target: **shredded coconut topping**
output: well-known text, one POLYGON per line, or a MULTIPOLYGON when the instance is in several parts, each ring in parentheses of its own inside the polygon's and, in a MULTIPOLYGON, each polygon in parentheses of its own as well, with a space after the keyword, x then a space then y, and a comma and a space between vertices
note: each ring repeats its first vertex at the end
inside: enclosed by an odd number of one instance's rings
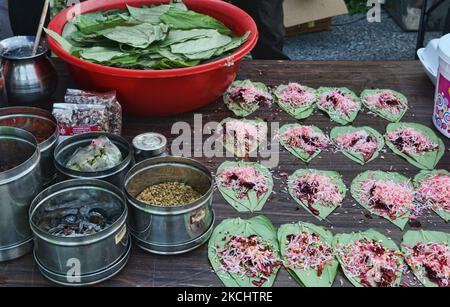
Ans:
POLYGON ((423 272, 429 280, 435 283, 440 287, 450 287, 450 247, 445 243, 419 243, 411 248, 405 245, 406 250, 405 255, 406 260, 410 266, 416 269, 423 269, 423 272))
POLYGON ((282 103, 289 104, 294 107, 299 107, 310 105, 315 99, 315 95, 313 91, 297 83, 289 83, 285 88, 281 90, 279 96, 282 103))
POLYGON ((255 104, 260 105, 265 105, 270 106, 273 101, 273 97, 268 93, 248 84, 249 85, 245 85, 231 88, 229 91, 229 97, 232 101, 251 106, 255 104))
POLYGON ((285 131, 281 136, 282 140, 291 148, 298 148, 303 150, 311 155, 317 151, 327 148, 329 141, 322 133, 316 131, 310 126, 294 126, 285 131))
POLYGON ((383 216, 388 216, 390 219, 395 220, 409 212, 415 211, 415 192, 407 183, 390 181, 378 181, 369 179, 361 182, 361 198, 362 202, 369 204, 371 209, 383 216))
POLYGON ((326 109, 331 110, 336 110, 340 114, 348 116, 354 111, 358 110, 359 106, 358 103, 344 93, 339 89, 334 89, 331 93, 325 94, 319 99, 318 105, 326 109))
POLYGON ((380 109, 384 109, 392 113, 400 113, 407 106, 403 102, 390 91, 385 91, 383 92, 369 95, 365 97, 367 104, 376 108, 380 109))
POLYGON ((269 244, 255 235, 247 237, 237 236, 232 236, 229 241, 225 244, 224 249, 217 252, 221 263, 221 269, 229 273, 242 275, 244 277, 259 279, 251 282, 256 286, 260 286, 263 285, 281 264, 281 262, 269 244))
POLYGON ((312 173, 295 178, 292 182, 292 193, 300 200, 306 203, 311 212, 317 216, 321 213, 313 206, 317 204, 321 206, 330 207, 338 205, 343 201, 343 197, 339 190, 338 186, 335 185, 328 176, 312 173))
POLYGON ((342 247, 337 246, 337 251, 347 272, 351 277, 359 279, 361 284, 365 287, 389 287, 393 286, 397 278, 397 274, 401 274, 402 267, 401 262, 401 257, 399 251, 387 250, 381 243, 374 240, 369 240, 364 238, 342 247))
POLYGON ((450 211, 450 175, 444 174, 436 174, 431 176, 427 179, 422 182, 417 192, 424 202, 428 203, 431 208, 441 210, 450 211))
POLYGON ((346 150, 355 153, 362 154, 365 162, 371 159, 374 154, 379 146, 379 142, 376 138, 369 134, 364 130, 354 132, 350 133, 345 133, 338 136, 335 141, 338 146, 341 150, 346 150))
POLYGON ((250 166, 244 167, 233 167, 225 169, 224 171, 217 175, 218 183, 222 186, 232 189, 237 192, 237 197, 242 198, 247 197, 250 190, 254 190, 257 194, 258 197, 262 195, 268 191, 267 180, 268 180, 267 176, 255 168, 250 166))
POLYGON ((303 232, 299 234, 291 234, 286 236, 287 253, 283 256, 287 257, 285 265, 288 268, 300 270, 317 270, 317 276, 321 277, 324 267, 333 261, 334 257, 333 251, 329 245, 321 240, 316 233, 303 232))
POLYGON ((397 149, 406 154, 417 153, 423 153, 433 151, 438 149, 439 145, 432 142, 427 136, 413 128, 401 128, 387 134, 387 139, 395 145, 397 149))

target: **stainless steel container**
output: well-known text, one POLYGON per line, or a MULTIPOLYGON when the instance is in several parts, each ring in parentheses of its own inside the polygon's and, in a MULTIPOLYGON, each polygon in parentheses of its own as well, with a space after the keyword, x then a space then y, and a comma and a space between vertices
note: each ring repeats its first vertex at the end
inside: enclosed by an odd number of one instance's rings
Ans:
POLYGON ((28 210, 32 200, 41 190, 42 183, 39 164, 40 158, 40 153, 35 137, 30 133, 21 129, 1 126, 0 129, 0 261, 5 261, 17 258, 31 251, 32 247, 32 233, 29 226, 28 217, 28 210))
POLYGON ((47 56, 48 48, 43 45, 40 46, 36 55, 32 56, 31 51, 35 40, 35 36, 16 36, 4 40, 0 42, 0 58, 2 59, 3 69, 9 105, 32 105, 49 101, 56 89, 57 85, 57 73, 49 57, 47 56))
POLYGON ((41 174, 44 186, 48 186, 56 178, 56 171, 54 165, 53 153, 58 139, 58 132, 56 120, 50 112, 43 109, 28 107, 9 107, 0 109, 0 126, 8 126, 20 128, 26 130, 31 133, 36 137, 41 154, 41 159, 40 164, 41 170, 41 174))
POLYGON ((134 138, 132 142, 134 150, 134 156, 136 163, 140 162, 147 159, 165 155, 167 143, 167 139, 164 135, 157 133, 150 132, 144 133, 139 135, 134 138))
POLYGON ((4 107, 7 106, 7 102, 6 89, 5 80, 3 74, 3 67, 1 61, 0 62, 0 107, 4 107))
POLYGON ((99 132, 76 135, 69 138, 58 144, 54 152, 55 166, 62 179, 100 179, 111 183, 122 189, 123 187, 124 177, 132 165, 132 152, 130 144, 122 137, 114 134, 99 132), (87 146, 95 139, 96 139, 102 136, 106 136, 121 150, 123 161, 115 167, 104 171, 96 172, 81 172, 70 169, 66 167, 67 163, 72 155, 78 148, 87 146))
POLYGON ((212 205, 213 187, 213 180, 210 171, 203 165, 195 160, 177 157, 165 156, 146 160, 134 166, 125 177, 125 189, 129 207, 129 224, 130 231, 138 246, 147 251, 158 254, 181 254, 194 249, 207 242, 212 232, 214 221, 214 213, 212 205), (192 204, 176 207, 161 207, 149 205, 135 199, 148 186, 171 181, 181 182, 191 186, 203 196, 192 204))
POLYGON ((123 192, 116 187, 106 182, 98 180, 69 180, 52 186, 40 193, 33 201, 30 208, 30 224, 35 238, 34 253, 35 260, 42 274, 50 280, 59 284, 74 286, 88 285, 101 282, 117 274, 127 263, 129 256, 131 244, 126 224, 127 214, 127 207, 123 192), (50 212, 57 214, 63 210, 76 210, 80 208, 87 208, 87 210, 101 210, 103 214, 114 221, 110 226, 96 233, 82 236, 70 237, 52 235, 41 226, 50 212))

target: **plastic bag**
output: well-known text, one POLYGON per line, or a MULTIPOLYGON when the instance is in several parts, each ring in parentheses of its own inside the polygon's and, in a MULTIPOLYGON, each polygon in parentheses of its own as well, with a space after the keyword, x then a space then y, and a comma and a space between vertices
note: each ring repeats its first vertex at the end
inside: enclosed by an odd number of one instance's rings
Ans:
POLYGON ((109 132, 109 119, 107 115, 106 107, 101 105, 72 104, 62 103, 57 103, 53 105, 53 114, 57 121, 60 139, 64 139, 74 135, 91 132, 97 132, 101 131, 105 132, 109 132))
POLYGON ((92 140, 91 144, 85 147, 78 148, 73 154, 65 166, 72 170, 83 172, 97 172, 107 170, 119 165, 122 161, 122 154, 118 147, 107 138, 107 137, 103 136, 96 139, 92 140))
POLYGON ((75 89, 67 89, 64 99, 66 103, 76 104, 97 105, 102 105, 106 107, 106 109, 109 121, 109 132, 111 133, 120 135, 122 130, 122 108, 120 104, 117 99, 115 91, 103 93, 94 92, 75 89))

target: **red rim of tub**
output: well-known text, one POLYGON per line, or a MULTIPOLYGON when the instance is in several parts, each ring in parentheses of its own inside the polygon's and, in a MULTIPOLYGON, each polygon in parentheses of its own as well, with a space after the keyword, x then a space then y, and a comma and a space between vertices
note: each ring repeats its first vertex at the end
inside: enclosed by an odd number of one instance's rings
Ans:
MULTIPOLYGON (((233 10, 233 13, 239 14, 250 23, 250 29, 251 33, 247 41, 234 53, 227 57, 212 62, 199 65, 193 67, 164 70, 142 70, 118 68, 97 64, 83 60, 74 56, 67 52, 51 37, 47 35, 47 40, 50 48, 55 54, 64 59, 65 62, 77 66, 81 66, 85 69, 96 72, 100 72, 112 75, 135 78, 159 78, 184 76, 207 71, 214 70, 220 67, 231 65, 236 61, 240 60, 252 50, 256 44, 258 39, 258 32, 256 24, 252 18, 244 11, 230 4, 220 0, 185 0, 184 3, 189 7, 194 6, 202 6, 208 4, 217 10, 228 11, 233 10)), ((96 0, 89 0, 75 5, 62 11, 53 18, 48 27, 51 30, 61 35, 63 29, 67 22, 77 16, 77 12, 87 13, 92 12, 97 10, 96 0)), ((118 5, 133 5, 157 3, 164 4, 170 3, 166 0, 155 1, 147 0, 129 0, 125 2, 124 0, 109 0, 101 10, 107 10, 117 8, 118 5)))

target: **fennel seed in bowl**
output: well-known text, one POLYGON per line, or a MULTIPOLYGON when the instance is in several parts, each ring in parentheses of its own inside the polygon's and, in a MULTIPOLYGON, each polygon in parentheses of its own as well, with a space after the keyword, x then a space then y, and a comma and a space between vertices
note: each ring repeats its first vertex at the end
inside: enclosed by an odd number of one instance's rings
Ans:
POLYGON ((186 205, 191 203, 203 196, 195 190, 189 185, 183 183, 177 182, 168 182, 154 185, 148 187, 142 192, 137 196, 137 200, 141 201, 149 205, 164 207, 173 207, 186 205))

